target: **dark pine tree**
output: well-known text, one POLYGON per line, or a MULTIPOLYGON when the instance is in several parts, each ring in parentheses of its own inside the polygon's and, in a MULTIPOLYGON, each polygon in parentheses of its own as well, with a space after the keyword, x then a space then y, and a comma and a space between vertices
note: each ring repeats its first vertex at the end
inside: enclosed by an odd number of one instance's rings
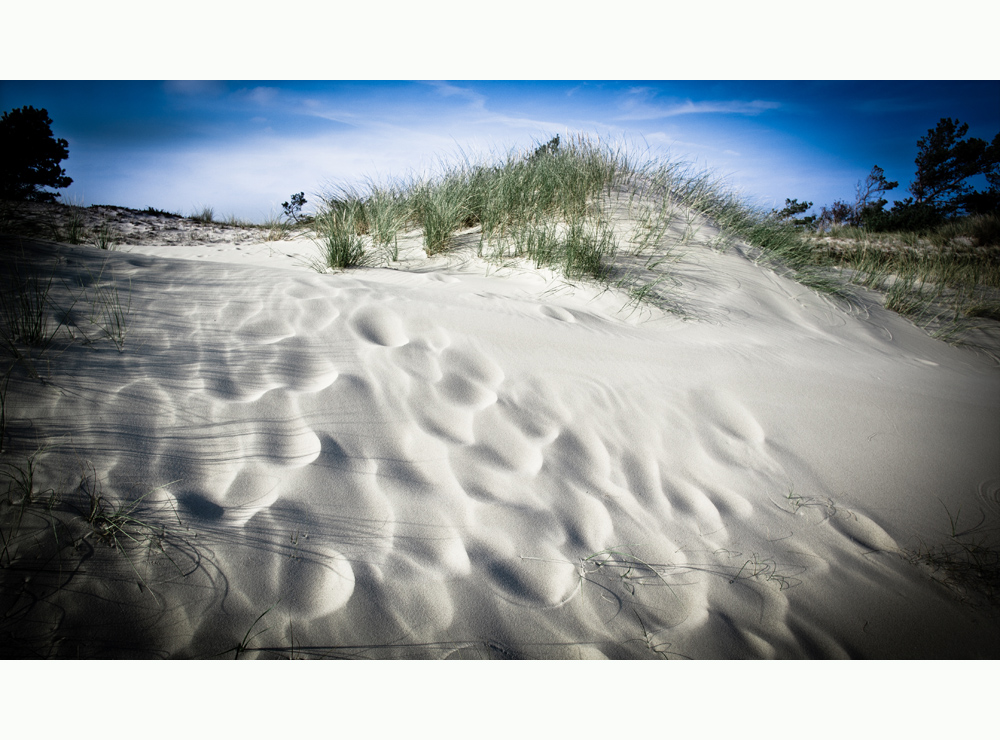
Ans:
POLYGON ((978 175, 987 175, 992 191, 997 168, 998 138, 990 145, 984 140, 976 138, 964 139, 969 126, 949 118, 942 118, 934 128, 918 141, 917 171, 909 189, 913 196, 915 205, 932 209, 945 218, 954 217, 979 195, 967 182, 969 178, 978 175))
POLYGON ((54 139, 51 128, 52 121, 45 109, 36 110, 31 105, 3 113, 0 122, 0 199, 23 201, 52 202, 59 196, 42 188, 50 187, 58 189, 68 187, 73 181, 58 164, 68 157, 68 142, 64 139, 54 139))

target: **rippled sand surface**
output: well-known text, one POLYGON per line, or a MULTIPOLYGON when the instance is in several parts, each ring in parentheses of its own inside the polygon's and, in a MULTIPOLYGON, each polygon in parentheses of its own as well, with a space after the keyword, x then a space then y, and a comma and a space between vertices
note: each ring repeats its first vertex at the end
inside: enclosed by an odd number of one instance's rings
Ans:
POLYGON ((5 655, 228 657, 310 656, 389 658, 996 658, 1000 653, 996 603, 916 555, 954 541, 954 528, 995 525, 1000 507, 1000 370, 986 357, 939 342, 871 302, 846 303, 817 294, 742 256, 693 245, 676 268, 678 313, 625 310, 626 298, 521 265, 498 271, 472 257, 423 259, 415 246, 392 266, 321 275, 304 265, 316 251, 312 242, 124 245, 119 252, 4 236, 0 264, 5 276, 44 275, 64 324, 50 346, 12 364, 3 461, 20 466, 33 454, 35 501, 58 498, 51 517, 23 522, 46 559, 39 566, 28 544, 9 552, 1 573, 0 647, 5 655), (153 525, 115 548, 72 507, 99 499, 153 525), (121 349, 101 332, 94 299, 114 289, 128 305, 128 329, 121 349), (268 631, 244 644, 253 624, 268 631))

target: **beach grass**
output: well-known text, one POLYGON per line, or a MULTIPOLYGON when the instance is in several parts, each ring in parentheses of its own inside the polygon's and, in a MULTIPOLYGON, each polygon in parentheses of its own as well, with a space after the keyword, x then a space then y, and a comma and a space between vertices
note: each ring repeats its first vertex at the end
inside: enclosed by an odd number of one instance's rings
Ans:
POLYGON ((7 283, 0 291, 0 337, 6 346, 13 349, 18 342, 33 347, 48 347, 58 329, 58 325, 51 330, 48 315, 49 298, 53 277, 44 278, 35 271, 23 275, 16 263, 8 277, 7 283))
POLYGON ((93 242, 96 247, 103 250, 116 250, 121 237, 114 228, 106 222, 99 227, 94 235, 93 242))
POLYGON ((214 210, 212 207, 204 206, 190 216, 191 220, 203 224, 209 224, 214 223, 214 210))
POLYGON ((398 236, 405 229, 419 230, 425 255, 445 255, 468 240, 457 237, 467 229, 478 236, 477 256, 502 267, 520 259, 561 272, 567 280, 586 280, 623 290, 633 303, 670 307, 670 268, 683 248, 699 239, 704 226, 719 227, 712 244, 721 251, 745 244, 749 255, 815 291, 854 301, 853 284, 881 293, 884 307, 906 316, 936 336, 960 343, 963 330, 1000 317, 1000 263, 995 248, 1000 230, 996 216, 971 217, 928 232, 878 235, 842 226, 820 235, 789 223, 732 190, 723 179, 684 163, 660 160, 632 147, 576 137, 561 142, 558 137, 532 148, 474 160, 464 154, 454 163, 442 162, 439 174, 340 187, 325 197, 314 225, 323 253, 314 266, 320 270, 341 270, 399 258, 398 236), (624 207, 632 226, 625 237, 612 226, 624 207))
POLYGON ((36 269, 30 270, 21 267, 15 262, 11 264, 5 285, 0 285, 0 346, 4 347, 16 363, 20 362, 34 380, 41 378, 32 357, 42 356, 53 344, 61 328, 65 327, 71 341, 76 339, 74 328, 88 345, 94 341, 82 327, 80 317, 74 314, 74 308, 82 300, 90 307, 82 323, 97 330, 100 336, 109 340, 122 352, 132 321, 131 284, 127 292, 120 291, 112 270, 105 278, 108 263, 105 259, 98 276, 89 275, 88 286, 75 296, 69 306, 57 305, 51 297, 55 272, 45 276, 36 269))
MULTIPOLYGON (((765 217, 764 213, 727 193, 720 182, 680 164, 642 157, 623 145, 606 145, 580 136, 560 143, 558 137, 538 147, 475 161, 466 156, 456 164, 443 163, 439 175, 396 180, 382 186, 370 180, 361 187, 340 187, 325 198, 316 222, 325 254, 320 267, 338 269, 367 262, 361 252, 388 247, 390 260, 398 256, 391 248, 403 228, 419 229, 426 256, 445 254, 455 247, 458 232, 478 228, 478 256, 500 264, 522 256, 540 266, 559 268, 567 278, 585 278, 601 282, 622 281, 614 262, 622 245, 610 226, 619 204, 627 201, 630 214, 635 211, 637 223, 628 241, 629 253, 634 256, 665 249, 666 235, 681 209, 703 209, 737 238, 746 238, 773 252, 782 252, 782 239, 792 244, 791 231, 765 217)), ((699 227, 691 220, 678 242, 692 240, 699 227)), ((650 253, 646 268, 657 262, 650 253)))
POLYGON ((1000 220, 994 215, 980 215, 957 220, 922 232, 872 232, 854 227, 836 227, 824 233, 803 233, 803 238, 816 268, 838 276, 842 283, 858 285, 881 294, 885 308, 905 316, 935 336, 959 344, 972 343, 967 337, 970 330, 1000 319, 1000 220))
POLYGON ((280 241, 292 238, 295 233, 295 229, 294 225, 284 219, 271 215, 266 219, 257 227, 264 241, 280 241))
MULTIPOLYGON (((27 520, 39 516, 41 510, 50 511, 55 499, 54 490, 36 491, 35 475, 37 469, 36 460, 37 452, 26 457, 23 464, 6 460, 0 464, 0 481, 7 483, 3 496, 0 500, 0 567, 9 568, 19 557, 23 546, 32 557, 37 557, 38 543, 33 537, 22 537, 22 530, 27 520), (48 500, 43 503, 40 499, 48 495, 48 500)), ((46 519, 41 529, 49 530, 48 524, 46 519)))
POLYGON ((355 202, 348 202, 341 208, 328 210, 318 215, 315 226, 320 238, 322 247, 322 258, 321 265, 335 270, 342 270, 364 264, 367 256, 363 237, 367 230, 367 224, 364 219, 363 203, 355 202))
POLYGON ((125 340, 131 324, 131 283, 128 293, 123 299, 112 273, 110 282, 102 283, 105 263, 98 277, 94 282, 94 290, 89 319, 89 323, 100 331, 103 336, 112 341, 120 352, 124 351, 125 340))

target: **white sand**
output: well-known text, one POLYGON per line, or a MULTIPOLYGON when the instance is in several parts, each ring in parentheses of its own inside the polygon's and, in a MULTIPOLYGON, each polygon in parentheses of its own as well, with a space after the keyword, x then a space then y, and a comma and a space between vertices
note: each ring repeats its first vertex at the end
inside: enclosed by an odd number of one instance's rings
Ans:
MULTIPOLYGON (((1 573, 6 615, 0 636, 6 653, 118 656, 211 656, 236 647, 259 616, 248 657, 287 656, 477 658, 998 657, 997 609, 912 558, 911 551, 949 542, 950 516, 960 512, 959 529, 1000 515, 1000 371, 991 358, 937 341, 865 297, 853 306, 815 293, 742 256, 693 245, 676 269, 682 281, 674 296, 689 318, 648 310, 632 312, 621 295, 563 282, 550 271, 490 268, 470 255, 424 259, 414 236, 395 267, 320 274, 303 265, 318 254, 312 242, 125 245, 120 252, 4 238, 0 266, 52 273, 55 302, 113 281, 131 300, 130 327, 121 353, 109 339, 60 338, 34 364, 42 381, 15 364, 8 396, 8 462, 36 451, 37 490, 78 491, 82 474, 112 502, 148 494, 136 512, 171 528, 161 550, 132 547, 130 560, 90 536, 31 585, 1 573)), ((83 299, 71 311, 79 326, 90 307, 83 299)))

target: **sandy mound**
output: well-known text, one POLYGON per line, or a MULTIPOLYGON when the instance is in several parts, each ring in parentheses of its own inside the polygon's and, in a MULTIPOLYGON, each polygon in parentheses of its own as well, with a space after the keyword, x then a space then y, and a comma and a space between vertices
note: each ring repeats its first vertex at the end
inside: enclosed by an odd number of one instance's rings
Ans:
POLYGON ((713 251, 709 232, 676 264, 675 313, 633 308, 625 296, 515 264, 499 272, 469 253, 426 259, 412 238, 392 266, 321 275, 305 266, 316 250, 311 241, 200 243, 142 238, 116 252, 7 236, 0 245, 0 267, 7 295, 36 275, 48 286, 49 328, 62 324, 46 348, 16 343, 21 359, 9 359, 4 460, 11 489, 0 518, 4 530, 0 648, 4 656, 280 656, 481 658, 1000 657, 993 570, 967 567, 969 551, 991 558, 986 540, 1000 512, 1000 373, 989 358, 937 341, 863 297, 851 304, 820 296, 733 251, 713 251), (31 462, 30 497, 15 484, 31 462))

